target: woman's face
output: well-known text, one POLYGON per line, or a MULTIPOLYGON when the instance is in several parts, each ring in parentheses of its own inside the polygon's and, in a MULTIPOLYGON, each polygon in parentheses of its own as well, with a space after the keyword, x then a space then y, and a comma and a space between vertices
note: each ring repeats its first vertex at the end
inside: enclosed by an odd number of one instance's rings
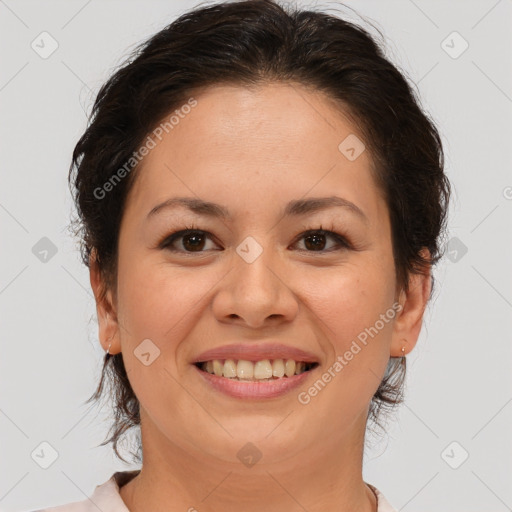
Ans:
MULTIPOLYGON (((411 294, 397 293, 388 208, 370 173, 371 158, 354 126, 324 96, 297 85, 274 84, 252 89, 220 85, 195 96, 195 107, 184 109, 171 129, 167 129, 145 157, 127 201, 120 230, 116 314, 108 317, 99 309, 101 340, 114 335, 111 353, 121 352, 131 385, 140 403, 144 441, 162 452, 169 450, 240 464, 241 456, 261 454, 265 463, 315 459, 348 442, 362 439, 369 403, 382 378, 390 356, 400 356, 404 344, 408 353, 417 339, 429 286, 426 280, 414 282, 411 294), (199 359, 246 359, 250 360, 301 359, 291 349, 306 351, 306 359, 319 364, 284 392, 276 393, 276 382, 235 384, 220 376, 208 378, 194 363, 199 359), (150 213, 159 203, 178 197, 216 204, 217 208, 191 208, 177 203, 150 213), (174 232, 189 228, 202 232, 176 238, 165 246, 164 242, 174 232), (201 358, 202 352, 236 344, 223 353, 201 358), (321 228, 338 234, 306 233, 321 228), (244 349, 264 347, 262 352, 243 353, 244 349), (338 203, 322 204, 324 198, 338 198, 338 203), (285 347, 285 352, 272 352, 276 343, 285 347), (222 389, 211 382, 224 382, 222 389), (214 214, 223 209, 225 217, 214 214)), ((267 363, 259 364, 260 371, 268 371, 267 363)), ((240 371, 252 371, 242 363, 240 371)))

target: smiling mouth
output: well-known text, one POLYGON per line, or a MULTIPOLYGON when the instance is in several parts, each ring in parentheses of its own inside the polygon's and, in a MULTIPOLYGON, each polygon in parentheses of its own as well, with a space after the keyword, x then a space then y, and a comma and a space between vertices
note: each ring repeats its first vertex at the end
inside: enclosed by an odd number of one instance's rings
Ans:
POLYGON ((223 377, 235 381, 262 382, 288 378, 312 370, 318 366, 317 362, 296 361, 292 359, 267 359, 256 361, 229 359, 216 359, 212 360, 194 363, 200 370, 218 377, 223 377))

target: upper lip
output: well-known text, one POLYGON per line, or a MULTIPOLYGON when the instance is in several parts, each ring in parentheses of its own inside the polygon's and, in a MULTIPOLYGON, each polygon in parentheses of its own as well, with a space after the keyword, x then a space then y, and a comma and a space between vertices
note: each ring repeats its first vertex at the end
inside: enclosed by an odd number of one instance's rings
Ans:
POLYGON ((257 361, 267 359, 292 359, 296 361, 313 362, 319 363, 319 358, 312 353, 295 347, 289 346, 279 343, 269 343, 271 342, 261 343, 250 342, 243 344, 236 344, 226 345, 210 349, 202 353, 193 359, 192 363, 204 362, 217 359, 222 360, 229 359, 240 360, 257 361))

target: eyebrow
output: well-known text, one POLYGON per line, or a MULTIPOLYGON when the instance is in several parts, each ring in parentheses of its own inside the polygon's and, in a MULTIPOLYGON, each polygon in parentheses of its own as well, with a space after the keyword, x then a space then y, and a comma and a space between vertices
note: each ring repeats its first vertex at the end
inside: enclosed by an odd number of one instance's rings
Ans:
MULTIPOLYGON (((293 200, 287 203, 284 212, 284 217, 297 216, 301 216, 310 213, 336 207, 340 207, 345 208, 358 216, 367 223, 368 219, 361 209, 353 203, 343 198, 336 196, 330 196, 328 197, 323 197, 293 200)), ((233 217, 226 208, 218 204, 191 197, 173 197, 154 206, 148 214, 146 219, 150 219, 163 210, 184 207, 197 214, 213 218, 220 218, 229 220, 233 217)))

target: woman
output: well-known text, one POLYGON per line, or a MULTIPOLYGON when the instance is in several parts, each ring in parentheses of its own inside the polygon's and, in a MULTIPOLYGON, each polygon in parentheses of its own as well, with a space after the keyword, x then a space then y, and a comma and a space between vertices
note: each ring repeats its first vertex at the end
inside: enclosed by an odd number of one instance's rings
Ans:
POLYGON ((362 479, 362 462, 366 428, 402 400, 406 355, 415 347, 432 289, 432 268, 439 259, 450 189, 443 167, 443 153, 439 134, 418 103, 408 83, 366 31, 339 18, 318 12, 286 9, 270 0, 254 0, 211 5, 190 11, 140 46, 133 57, 100 89, 89 126, 74 150, 70 181, 74 185, 83 258, 96 297, 100 342, 106 351, 102 378, 93 399, 101 397, 105 378, 110 378, 115 402, 112 436, 114 451, 126 430, 140 425, 140 444, 134 459, 143 463, 140 471, 120 471, 96 488, 90 499, 46 509, 55 512, 97 510, 124 512, 195 510, 388 512, 394 509, 379 490, 362 479))

